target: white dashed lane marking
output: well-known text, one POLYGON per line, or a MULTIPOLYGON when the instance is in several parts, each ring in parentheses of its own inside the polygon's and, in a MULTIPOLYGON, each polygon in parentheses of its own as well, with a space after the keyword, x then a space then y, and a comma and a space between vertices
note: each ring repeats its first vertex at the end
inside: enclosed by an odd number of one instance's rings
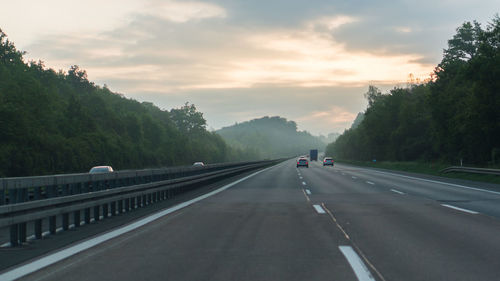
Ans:
POLYGON ((391 191, 399 194, 403 195, 406 193, 397 190, 395 189, 391 189, 391 191))
POLYGON ((358 280, 363 281, 371 281, 371 280, 375 281, 375 280, 371 274, 367 267, 356 252, 354 250, 351 246, 339 246, 339 248, 342 253, 345 257, 353 270, 358 280))
POLYGON ((441 204, 442 206, 456 210, 464 212, 471 214, 479 214, 479 213, 475 211, 462 208, 451 205, 445 204, 441 204))
POLYGON ((313 206, 318 214, 324 214, 326 213, 324 209, 319 205, 315 205, 317 204, 313 205, 313 206))

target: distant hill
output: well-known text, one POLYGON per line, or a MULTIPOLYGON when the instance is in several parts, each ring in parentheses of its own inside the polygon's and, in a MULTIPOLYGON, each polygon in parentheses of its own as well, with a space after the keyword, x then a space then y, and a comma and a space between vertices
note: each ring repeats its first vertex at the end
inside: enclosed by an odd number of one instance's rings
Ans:
POLYGON ((272 117, 267 116, 259 119, 255 119, 220 129, 216 131, 230 146, 247 151, 252 151, 260 158, 271 158, 295 156, 301 154, 305 154, 311 149, 315 149, 324 150, 325 144, 319 138, 314 136, 307 132, 297 130, 297 123, 278 116, 272 117))

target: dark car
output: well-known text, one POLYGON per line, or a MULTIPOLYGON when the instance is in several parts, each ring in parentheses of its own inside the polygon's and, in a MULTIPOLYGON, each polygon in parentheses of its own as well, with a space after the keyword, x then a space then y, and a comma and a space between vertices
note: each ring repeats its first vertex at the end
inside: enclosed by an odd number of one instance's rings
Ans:
POLYGON ((326 166, 331 165, 329 166, 334 166, 334 161, 333 159, 329 157, 325 157, 323 161, 323 166, 326 166))
POLYGON ((308 166, 308 160, 305 158, 299 158, 297 161, 297 168, 301 166, 304 166, 308 168, 309 164, 308 166))

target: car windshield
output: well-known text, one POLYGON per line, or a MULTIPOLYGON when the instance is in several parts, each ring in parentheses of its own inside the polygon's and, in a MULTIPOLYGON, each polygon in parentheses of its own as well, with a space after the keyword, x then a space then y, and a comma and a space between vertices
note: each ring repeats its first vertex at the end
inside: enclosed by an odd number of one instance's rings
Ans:
POLYGON ((105 167, 99 167, 97 168, 92 168, 89 173, 102 173, 109 172, 109 168, 105 167))

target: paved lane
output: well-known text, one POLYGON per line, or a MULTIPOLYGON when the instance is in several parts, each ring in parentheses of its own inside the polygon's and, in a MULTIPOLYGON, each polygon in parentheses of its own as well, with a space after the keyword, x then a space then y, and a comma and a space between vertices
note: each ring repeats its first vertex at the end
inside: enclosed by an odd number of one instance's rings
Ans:
MULTIPOLYGON (((310 188, 312 203, 323 203, 332 213, 354 242, 387 280, 498 280, 500 264, 500 224, 498 219, 489 215, 473 214, 443 206, 442 198, 461 198, 468 200, 482 202, 493 202, 498 200, 498 194, 449 186, 383 174, 375 173, 366 169, 338 165, 334 168, 320 166, 315 163, 312 168, 302 173, 310 188), (395 184, 403 194, 394 192, 395 184)), ((498 204, 494 213, 500 209, 498 204)), ((482 188, 480 183, 476 188, 482 188)))
POLYGON ((295 162, 291 160, 264 171, 220 193, 165 216, 136 230, 127 233, 25 277, 26 280, 272 280, 497 280, 500 272, 500 204, 496 204, 500 197, 494 186, 425 176, 421 179, 351 166, 322 167, 320 163, 312 163, 310 168, 295 168, 295 162))
POLYGON ((302 183, 292 160, 261 173, 227 190, 160 219, 138 230, 130 232, 33 274, 25 279, 32 280, 357 280, 355 273, 338 246, 350 246, 349 242, 342 233, 327 215, 318 213, 304 195, 302 183))

